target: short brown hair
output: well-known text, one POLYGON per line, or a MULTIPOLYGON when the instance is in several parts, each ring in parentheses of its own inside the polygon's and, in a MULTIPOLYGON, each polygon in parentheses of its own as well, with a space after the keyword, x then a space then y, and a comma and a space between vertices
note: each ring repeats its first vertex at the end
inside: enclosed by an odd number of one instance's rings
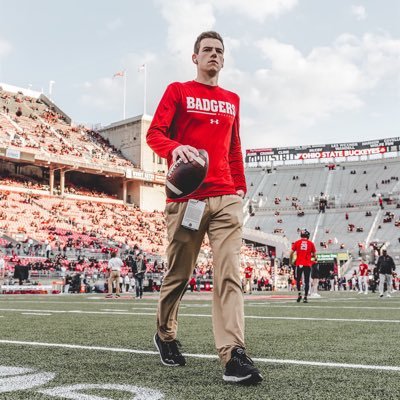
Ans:
POLYGON ((197 38, 194 45, 194 53, 197 54, 199 53, 200 48, 200 44, 201 40, 208 38, 216 39, 220 41, 224 50, 224 43, 222 38, 220 34, 214 31, 205 31, 207 32, 202 32, 197 38))

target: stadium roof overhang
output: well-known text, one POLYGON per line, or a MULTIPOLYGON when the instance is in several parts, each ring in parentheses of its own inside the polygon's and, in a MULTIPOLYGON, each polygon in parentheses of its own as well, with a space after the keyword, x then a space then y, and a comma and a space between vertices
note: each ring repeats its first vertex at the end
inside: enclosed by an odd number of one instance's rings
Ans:
POLYGON ((259 244, 262 246, 268 246, 275 247, 276 253, 279 257, 282 255, 288 255, 290 251, 290 242, 286 237, 282 237, 278 235, 271 234, 256 230, 248 228, 243 228, 242 235, 242 239, 250 241, 259 244))

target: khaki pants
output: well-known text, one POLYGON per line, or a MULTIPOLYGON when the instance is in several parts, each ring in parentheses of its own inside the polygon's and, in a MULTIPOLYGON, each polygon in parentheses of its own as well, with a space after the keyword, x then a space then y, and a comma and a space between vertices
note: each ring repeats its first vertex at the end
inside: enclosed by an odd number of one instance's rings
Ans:
POLYGON ((384 284, 386 280, 387 286, 387 295, 389 295, 391 293, 392 289, 392 275, 390 274, 385 274, 379 273, 379 291, 380 295, 383 295, 384 293, 384 284))
POLYGON ((119 286, 120 271, 112 271, 111 269, 110 274, 110 275, 108 279, 108 293, 111 294, 112 294, 113 288, 113 283, 115 280, 116 286, 116 294, 120 294, 120 284, 119 286))
POLYGON ((241 198, 236 195, 227 195, 223 196, 212 197, 205 200, 206 206, 198 232, 180 226, 188 203, 168 203, 165 209, 169 244, 167 249, 168 261, 168 269, 161 288, 157 319, 158 333, 162 341, 173 341, 177 335, 178 324, 177 320, 179 304, 188 284, 189 279, 192 274, 205 233, 208 235, 213 253, 213 299, 212 318, 215 343, 220 359, 224 365, 230 360, 232 347, 244 347, 244 318, 242 289, 239 269, 240 265, 240 253, 243 216, 243 207, 241 198))

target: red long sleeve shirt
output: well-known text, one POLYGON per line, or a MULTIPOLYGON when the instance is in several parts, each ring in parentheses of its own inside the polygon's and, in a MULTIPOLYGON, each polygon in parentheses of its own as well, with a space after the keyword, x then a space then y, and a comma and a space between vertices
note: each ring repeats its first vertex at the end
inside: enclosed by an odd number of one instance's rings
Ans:
POLYGON ((183 83, 174 82, 168 86, 159 104, 146 137, 148 145, 162 158, 167 158, 169 168, 172 162, 172 151, 180 145, 189 145, 199 149, 205 149, 209 156, 209 167, 207 175, 201 186, 189 196, 172 201, 186 201, 190 198, 199 199, 236 193, 240 189, 246 192, 246 186, 243 161, 239 131, 239 96, 218 86, 212 86, 199 83, 195 81, 191 81, 183 83))

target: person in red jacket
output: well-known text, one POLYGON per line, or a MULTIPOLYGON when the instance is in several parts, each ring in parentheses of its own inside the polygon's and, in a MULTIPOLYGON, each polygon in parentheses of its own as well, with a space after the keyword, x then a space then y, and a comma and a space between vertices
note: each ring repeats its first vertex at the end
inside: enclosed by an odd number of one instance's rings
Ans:
POLYGON ((251 263, 247 263, 247 265, 245 269, 244 268, 245 280, 245 285, 244 290, 245 294, 247 292, 250 294, 252 294, 252 289, 253 279, 252 281, 253 275, 253 269, 250 264, 251 263))
POLYGON ((246 192, 246 185, 239 129, 239 95, 218 86, 219 71, 224 67, 224 46, 222 36, 210 30, 199 35, 195 43, 192 59, 197 68, 196 80, 185 82, 174 82, 168 86, 159 104, 147 134, 147 143, 158 156, 166 158, 169 166, 180 157, 186 163, 198 155, 198 149, 205 149, 209 156, 209 167, 207 177, 196 191, 180 199, 168 199, 165 210, 169 242, 167 253, 169 268, 162 283, 157 315, 157 331, 154 337, 154 343, 160 354, 161 362, 168 366, 183 366, 187 362, 177 346, 177 319, 179 305, 194 267, 205 233, 209 236, 213 254, 213 329, 217 351, 224 368, 223 379, 228 382, 252 384, 260 382, 263 378, 251 359, 246 355, 244 337, 244 310, 239 259, 243 219, 243 199, 246 192), (181 225, 185 210, 193 204, 205 207, 197 230, 190 230, 181 225))
POLYGON ((316 250, 315 246, 313 242, 309 240, 310 233, 305 229, 300 232, 300 239, 293 243, 290 257, 293 265, 293 257, 296 252, 296 258, 294 262, 295 266, 295 274, 297 286, 298 294, 297 302, 300 302, 302 298, 301 285, 302 275, 304 275, 304 297, 303 302, 306 303, 308 302, 307 298, 309 290, 310 276, 311 272, 311 268, 315 261, 316 257, 316 250))
POLYGON ((360 261, 359 268, 358 282, 359 286, 359 294, 364 293, 364 294, 368 294, 369 279, 368 272, 368 264, 363 260, 360 261))

